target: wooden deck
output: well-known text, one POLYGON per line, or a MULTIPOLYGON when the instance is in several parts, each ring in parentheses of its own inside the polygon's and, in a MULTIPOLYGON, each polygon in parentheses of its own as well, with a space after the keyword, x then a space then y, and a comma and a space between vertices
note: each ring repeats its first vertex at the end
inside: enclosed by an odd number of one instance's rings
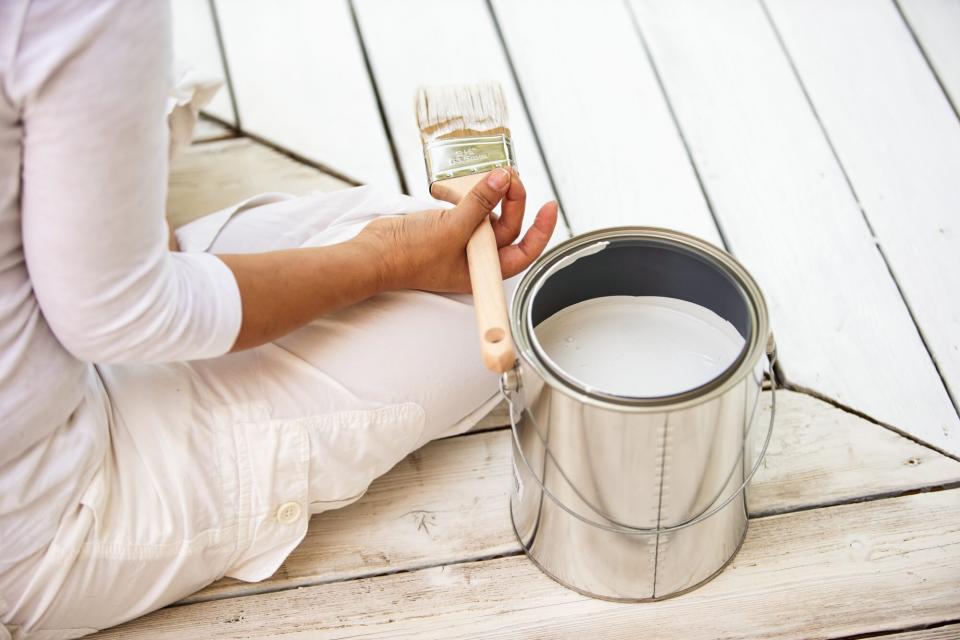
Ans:
POLYGON ((183 56, 232 81, 209 110, 226 127, 207 121, 171 174, 170 212, 181 222, 263 190, 301 193, 372 182, 418 194, 427 192, 411 99, 417 84, 495 79, 505 84, 521 169, 533 200, 559 199, 567 226, 556 237, 621 224, 666 226, 694 233, 728 248, 756 275, 768 297, 785 380, 773 444, 751 492, 751 527, 742 551, 719 578, 686 596, 654 604, 615 604, 581 597, 543 576, 521 553, 509 522, 510 451, 502 414, 491 416, 479 431, 429 444, 377 481, 360 503, 314 518, 306 539, 274 576, 256 585, 223 579, 174 606, 100 634, 97 638, 801 638, 935 640, 960 638, 960 209, 960 0, 556 0, 370 0, 264 3, 248 0, 175 0, 176 41, 183 56))

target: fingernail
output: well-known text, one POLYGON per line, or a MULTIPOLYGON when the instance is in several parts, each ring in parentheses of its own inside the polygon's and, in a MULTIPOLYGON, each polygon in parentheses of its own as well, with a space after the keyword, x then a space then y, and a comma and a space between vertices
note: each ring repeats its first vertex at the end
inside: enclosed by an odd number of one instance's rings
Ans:
POLYGON ((491 172, 486 179, 488 186, 497 190, 501 190, 506 186, 509 181, 509 174, 506 170, 499 168, 491 172))

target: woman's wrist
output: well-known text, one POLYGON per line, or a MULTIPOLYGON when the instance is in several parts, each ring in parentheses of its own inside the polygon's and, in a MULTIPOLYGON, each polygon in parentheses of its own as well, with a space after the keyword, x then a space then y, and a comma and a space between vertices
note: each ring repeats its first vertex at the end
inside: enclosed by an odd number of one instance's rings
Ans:
POLYGON ((407 270, 399 250, 393 223, 384 218, 369 223, 360 234, 351 241, 366 256, 365 263, 373 267, 376 293, 408 288, 407 270))

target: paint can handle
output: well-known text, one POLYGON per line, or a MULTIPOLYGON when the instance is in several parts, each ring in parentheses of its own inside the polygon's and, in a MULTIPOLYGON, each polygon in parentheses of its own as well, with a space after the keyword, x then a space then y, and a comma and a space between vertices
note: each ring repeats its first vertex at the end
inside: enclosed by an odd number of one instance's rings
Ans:
MULTIPOLYGON (((768 367, 767 373, 771 382, 771 403, 769 424, 763 444, 754 464, 737 490, 733 492, 719 504, 682 523, 666 527, 640 528, 621 524, 593 505, 581 493, 558 463, 531 412, 526 410, 533 428, 547 455, 561 476, 580 499, 596 513, 612 524, 597 521, 577 513, 565 504, 547 488, 526 457, 520 442, 518 422, 526 408, 521 406, 518 415, 513 397, 522 387, 519 370, 515 367, 500 376, 500 391, 508 405, 513 446, 523 464, 541 490, 559 507, 573 517, 591 526, 616 533, 631 535, 649 535, 666 533, 686 528, 707 519, 720 511, 743 492, 758 470, 771 442, 776 413, 776 389, 777 383, 774 365, 776 361, 776 346, 771 332, 767 345, 768 367)), ((746 436, 744 446, 738 459, 743 456, 746 445, 746 436)))

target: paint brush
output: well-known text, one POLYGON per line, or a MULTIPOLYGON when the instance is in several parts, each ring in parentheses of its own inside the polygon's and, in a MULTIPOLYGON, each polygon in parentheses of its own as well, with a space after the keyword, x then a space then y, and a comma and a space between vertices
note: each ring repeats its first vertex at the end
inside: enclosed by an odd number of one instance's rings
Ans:
MULTIPOLYGON (((493 169, 511 167, 515 164, 507 121, 506 102, 500 84, 492 83, 420 88, 417 93, 416 111, 424 152, 431 193, 436 198, 456 204, 493 169)), ((511 337, 496 239, 488 216, 477 228, 469 241, 466 250, 483 362, 488 369, 502 374, 514 366, 515 354, 511 337)))

